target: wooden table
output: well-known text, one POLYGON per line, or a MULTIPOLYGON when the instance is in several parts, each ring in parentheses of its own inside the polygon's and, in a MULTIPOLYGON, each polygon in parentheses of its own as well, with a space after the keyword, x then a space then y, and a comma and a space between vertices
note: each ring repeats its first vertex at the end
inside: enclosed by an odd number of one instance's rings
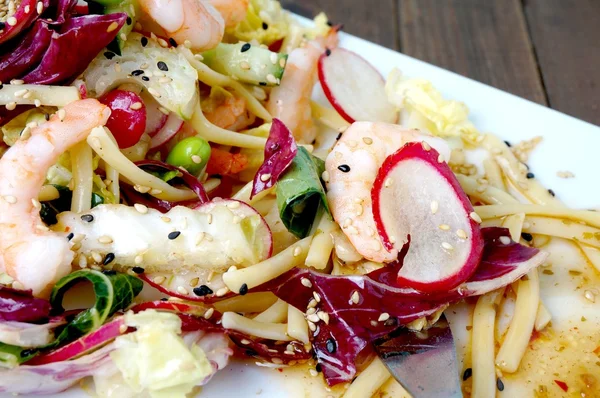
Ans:
POLYGON ((600 125, 600 0, 280 0, 286 9, 311 18, 320 11, 325 11, 332 22, 343 23, 347 32, 415 57, 595 124, 600 125))

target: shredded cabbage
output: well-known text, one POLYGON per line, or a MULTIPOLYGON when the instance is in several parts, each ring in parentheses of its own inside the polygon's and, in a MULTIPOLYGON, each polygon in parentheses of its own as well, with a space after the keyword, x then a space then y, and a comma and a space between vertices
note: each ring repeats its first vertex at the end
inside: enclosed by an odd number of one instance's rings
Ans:
POLYGON ((462 102, 444 99, 441 93, 435 88, 431 82, 423 79, 413 79, 405 78, 400 70, 394 69, 389 75, 385 87, 386 93, 390 102, 401 109, 401 123, 408 127, 426 130, 437 136, 445 138, 454 137, 461 137, 464 141, 475 144, 480 134, 468 117, 469 109, 462 102))
POLYGON ((34 122, 38 124, 41 124, 45 122, 45 114, 51 114, 55 112, 57 108, 49 107, 40 107, 31 109, 19 115, 11 120, 2 127, 3 140, 7 145, 12 146, 20 138, 23 131, 27 124, 34 122))
POLYGON ((289 18, 279 2, 275 0, 250 0, 250 2, 245 19, 227 32, 240 40, 249 42, 255 40, 260 44, 268 45, 287 36, 289 29, 289 18), (263 29, 263 23, 267 24, 267 29, 263 29))

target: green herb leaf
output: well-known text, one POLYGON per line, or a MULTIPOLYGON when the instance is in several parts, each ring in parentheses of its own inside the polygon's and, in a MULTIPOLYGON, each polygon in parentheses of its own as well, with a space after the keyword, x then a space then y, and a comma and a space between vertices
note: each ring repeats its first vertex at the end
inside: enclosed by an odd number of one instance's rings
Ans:
POLYGON ((324 187, 320 178, 325 168, 324 162, 320 159, 313 156, 303 147, 299 147, 296 155, 291 165, 277 183, 276 187, 277 203, 281 219, 286 227, 291 233, 300 238, 306 237, 310 231, 321 206, 330 214, 324 187))
POLYGON ((25 349, 21 347, 0 343, 0 368, 11 368, 15 367, 24 362, 25 362, 33 357, 37 354, 36 350, 29 349, 25 349))
POLYGON ((111 316, 116 312, 127 308, 142 289, 143 283, 140 279, 126 274, 109 271, 102 272, 89 269, 84 269, 72 273, 61 279, 54 287, 50 299, 50 303, 54 309, 63 310, 62 301, 65 293, 77 283, 86 280, 92 283, 96 299, 95 305, 91 308, 81 312, 65 327, 51 346, 55 347, 67 341, 71 341, 85 334, 98 328, 111 316))
POLYGON ((173 170, 172 170, 161 172, 153 170, 143 170, 150 174, 154 175, 155 177, 159 178, 164 181, 167 182, 177 177, 179 173, 177 171, 173 170))
POLYGON ((96 193, 92 193, 91 206, 93 208, 99 205, 104 203, 104 197, 96 193))

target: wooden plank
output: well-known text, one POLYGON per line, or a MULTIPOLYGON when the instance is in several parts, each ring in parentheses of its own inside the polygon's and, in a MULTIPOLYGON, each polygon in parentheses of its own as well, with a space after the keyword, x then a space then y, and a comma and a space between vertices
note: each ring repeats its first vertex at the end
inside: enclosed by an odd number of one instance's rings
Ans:
POLYGON ((397 15, 396 0, 377 0, 373 1, 355 0, 334 1, 330 0, 280 0, 281 4, 286 9, 309 18, 312 18, 322 11, 326 13, 332 23, 344 23, 344 31, 390 48, 398 50, 398 45, 396 25, 398 20, 397 15))
POLYGON ((399 0, 401 49, 404 53, 539 103, 545 104, 546 100, 528 34, 520 0, 491 1, 487 0, 399 0))
POLYGON ((533 42, 550 105, 555 109, 596 124, 600 126, 600 0, 578 0, 574 1, 556 0, 527 0, 525 4, 525 10, 533 42))

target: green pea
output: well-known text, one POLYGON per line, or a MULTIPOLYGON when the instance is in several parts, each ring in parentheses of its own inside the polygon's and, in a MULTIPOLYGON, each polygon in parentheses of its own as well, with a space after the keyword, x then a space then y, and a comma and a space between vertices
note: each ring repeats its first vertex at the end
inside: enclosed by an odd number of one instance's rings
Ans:
POLYGON ((177 167, 183 167, 189 172, 194 175, 198 175, 206 165, 210 157, 211 149, 207 141, 200 137, 195 136, 184 139, 176 144, 167 157, 167 163, 177 167))

